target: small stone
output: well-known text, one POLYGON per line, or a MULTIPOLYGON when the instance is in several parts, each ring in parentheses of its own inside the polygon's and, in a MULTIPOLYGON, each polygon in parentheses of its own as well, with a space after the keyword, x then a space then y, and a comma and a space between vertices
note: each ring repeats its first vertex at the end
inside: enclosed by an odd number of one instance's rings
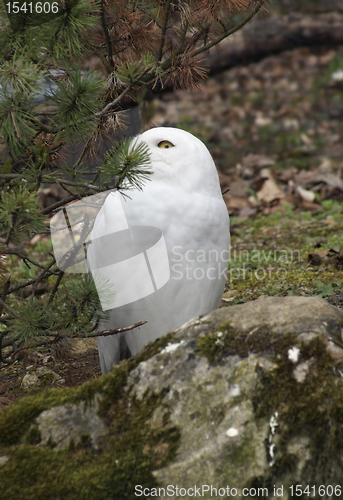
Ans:
POLYGON ((236 428, 232 427, 230 428, 226 431, 226 435, 229 437, 234 437, 238 435, 239 433, 239 432, 236 428))

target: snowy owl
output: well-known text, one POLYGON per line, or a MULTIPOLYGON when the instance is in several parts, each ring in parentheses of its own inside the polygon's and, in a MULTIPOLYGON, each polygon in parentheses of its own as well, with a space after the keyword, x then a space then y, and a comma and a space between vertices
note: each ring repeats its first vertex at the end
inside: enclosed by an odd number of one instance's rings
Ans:
POLYGON ((146 320, 147 324, 128 332, 111 336, 97 338, 102 374, 107 373, 123 356, 123 346, 127 347, 132 355, 137 354, 145 344, 179 327, 190 319, 219 307, 227 275, 230 241, 228 212, 222 197, 217 171, 211 155, 204 144, 190 133, 176 128, 160 127, 148 130, 136 138, 136 144, 143 141, 149 148, 152 174, 141 190, 129 191, 130 198, 124 197, 119 192, 109 194, 96 218, 91 236, 92 242, 101 241, 101 245, 90 244, 87 256, 88 264, 96 283, 107 278, 115 280, 114 292, 103 298, 103 309, 110 310, 110 320, 99 325, 99 330, 123 327, 146 320), (109 264, 109 257, 115 252, 115 263, 109 264))

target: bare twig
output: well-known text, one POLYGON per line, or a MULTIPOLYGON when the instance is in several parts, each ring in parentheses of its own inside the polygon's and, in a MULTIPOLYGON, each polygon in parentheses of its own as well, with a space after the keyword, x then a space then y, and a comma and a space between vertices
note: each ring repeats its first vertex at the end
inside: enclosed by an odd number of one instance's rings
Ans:
MULTIPOLYGON (((100 192, 102 191, 100 187, 99 189, 98 187, 88 183, 82 183, 74 182, 66 180, 62 180, 64 181, 57 181, 60 182, 58 183, 63 182, 64 185, 76 187, 81 187, 94 190, 94 191, 98 191, 100 192)), ((75 194, 75 196, 79 196, 77 195, 75 194)))
POLYGON ((46 274, 49 269, 53 266, 56 261, 54 257, 52 261, 52 262, 46 266, 36 278, 33 284, 32 289, 31 298, 33 299, 35 293, 38 286, 38 285, 43 278, 47 277, 46 274))
POLYGON ((102 116, 112 109, 117 106, 122 99, 132 90, 133 86, 133 84, 131 84, 127 87, 126 87, 124 91, 113 101, 107 104, 100 112, 96 113, 95 114, 96 117, 100 117, 102 116))
POLYGON ((205 46, 201 47, 192 53, 192 57, 195 57, 200 54, 208 50, 219 43, 223 40, 242 28, 246 24, 256 15, 264 4, 265 4, 266 0, 257 0, 254 7, 249 15, 240 23, 234 27, 226 31, 221 35, 217 38, 205 45, 205 46))
MULTIPOLYGON (((19 290, 28 286, 29 285, 34 284, 37 278, 36 276, 35 278, 31 278, 23 281, 9 288, 8 293, 9 294, 10 294, 15 291, 19 290)), ((58 271, 59 273, 59 268, 57 267, 50 271, 47 271, 46 273, 46 277, 48 277, 57 274, 58 271)))
POLYGON ((142 6, 138 5, 137 8, 148 17, 149 17, 158 28, 162 30, 162 26, 158 23, 157 19, 153 17, 150 13, 145 10, 142 6))
POLYGON ((162 61, 164 45, 165 43, 166 33, 168 26, 169 15, 170 13, 171 0, 167 0, 167 3, 165 9, 165 16, 162 28, 161 39, 161 41, 158 54, 158 62, 162 61))
MULTIPOLYGON (((85 338, 90 338, 102 336, 108 336, 132 330, 141 326, 147 323, 147 321, 141 321, 130 326, 121 328, 106 330, 101 331, 88 334, 83 337, 85 338)), ((80 337, 76 333, 73 337, 75 338, 80 337)))
POLYGON ((0 178, 9 179, 9 180, 17 178, 21 176, 20 174, 0 174, 0 178))
POLYGON ((101 1, 100 12, 100 17, 101 23, 104 33, 107 47, 108 55, 108 61, 112 69, 114 66, 113 55, 112 46, 109 34, 108 27, 105 17, 105 13, 104 0, 101 1))
MULTIPOLYGON (((34 265, 34 266, 44 269, 44 266, 36 262, 30 258, 24 255, 22 255, 19 251, 12 249, 8 248, 3 250, 0 252, 4 255, 15 255, 24 261, 25 264, 27 265, 25 261, 27 261, 34 265)), ((1 312, 0 314, 1 316, 1 312)))
MULTIPOLYGON (((10 285, 10 281, 11 277, 10 276, 7 280, 1 293, 1 299, 4 303, 7 295, 9 290, 10 285)), ((4 305, 0 304, 0 318, 3 310, 3 306, 4 305)), ((0 354, 1 352, 1 346, 0 348, 0 354)), ((0 333, 0 337, 1 339, 1 335, 0 333)))
POLYGON ((57 279, 52 291, 51 292, 48 302, 48 304, 51 304, 54 299, 55 296, 58 288, 64 275, 64 271, 60 271, 60 272, 57 279))
POLYGON ((81 200, 82 198, 79 193, 75 193, 72 191, 67 187, 65 182, 59 181, 58 180, 58 184, 66 191, 72 196, 76 199, 77 199, 81 200))
MULTIPOLYGON (((1 297, 0 300, 0 305, 8 312, 14 317, 18 319, 20 319, 19 317, 11 307, 7 304, 6 303, 1 297)), ((9 294, 10 290, 10 288, 8 291, 9 294)))

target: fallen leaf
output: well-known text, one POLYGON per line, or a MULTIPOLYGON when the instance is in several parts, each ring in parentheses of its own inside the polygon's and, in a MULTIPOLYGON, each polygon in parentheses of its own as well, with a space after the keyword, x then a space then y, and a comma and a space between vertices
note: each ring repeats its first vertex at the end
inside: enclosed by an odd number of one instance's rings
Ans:
POLYGON ((281 190, 273 178, 269 178, 264 181, 262 188, 256 193, 258 199, 267 203, 269 203, 275 200, 276 199, 280 199, 285 197, 285 193, 281 190))
POLYGON ((300 195, 302 199, 308 202, 313 202, 315 198, 315 193, 312 191, 307 190, 298 185, 296 189, 298 194, 300 195))
POLYGON ((321 251, 316 252, 316 254, 320 256, 322 258, 326 256, 330 251, 331 250, 326 249, 321 251))
POLYGON ((301 204, 302 209, 309 211, 310 211, 313 213, 317 212, 321 207, 320 205, 315 203, 309 202, 303 200, 301 204))
POLYGON ((224 200, 228 209, 238 209, 238 210, 243 208, 249 206, 249 203, 247 198, 246 197, 238 196, 230 196, 224 195, 224 200))

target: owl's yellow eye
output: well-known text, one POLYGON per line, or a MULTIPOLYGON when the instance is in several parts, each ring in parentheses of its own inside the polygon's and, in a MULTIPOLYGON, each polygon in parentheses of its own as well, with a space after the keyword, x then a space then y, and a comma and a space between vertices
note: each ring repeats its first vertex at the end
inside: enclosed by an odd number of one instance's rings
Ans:
POLYGON ((161 141, 158 145, 159 148, 167 149, 175 146, 169 141, 165 140, 163 141, 161 141))

